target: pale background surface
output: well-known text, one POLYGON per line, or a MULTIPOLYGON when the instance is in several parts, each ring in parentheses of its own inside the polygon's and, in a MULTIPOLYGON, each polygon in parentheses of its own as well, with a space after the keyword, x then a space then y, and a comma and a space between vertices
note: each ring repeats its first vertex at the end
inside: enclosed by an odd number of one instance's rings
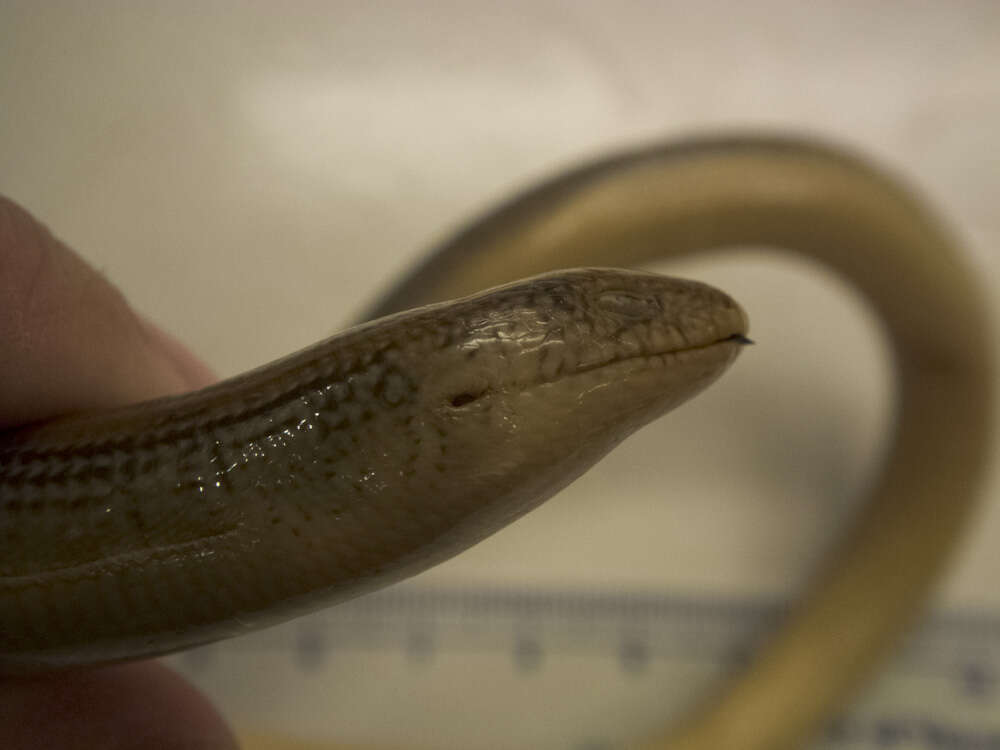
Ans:
MULTIPOLYGON (((322 338, 348 320, 437 239, 498 199, 586 156, 651 139, 750 126, 819 134, 861 148, 909 178, 958 226, 992 296, 1000 290, 1000 147, 1000 5, 989 2, 777 2, 555 2, 469 3, 13 2, 0 1, 0 191, 27 206, 122 288, 136 306, 185 341, 223 375, 234 374, 322 338)), ((839 283, 808 265, 758 253, 663 268, 706 279, 730 291, 750 311, 755 346, 712 392, 632 440, 569 491, 469 553, 425 575, 426 582, 776 595, 792 590, 821 556, 874 467, 890 391, 883 349, 864 312, 839 283)), ((994 470, 976 525, 938 598, 947 607, 1000 608, 1000 483, 994 470)))

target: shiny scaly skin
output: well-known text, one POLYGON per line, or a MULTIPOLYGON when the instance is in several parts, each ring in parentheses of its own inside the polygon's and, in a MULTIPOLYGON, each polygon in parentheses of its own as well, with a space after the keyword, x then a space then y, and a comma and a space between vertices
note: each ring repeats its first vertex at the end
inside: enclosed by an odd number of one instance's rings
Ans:
MULTIPOLYGON (((579 265, 633 265, 734 245, 769 245, 801 253, 838 271, 863 294, 886 328, 895 357, 898 398, 894 440, 867 507, 808 594, 746 671, 727 689, 669 735, 644 747, 677 750, 774 750, 801 745, 828 719, 910 623, 951 551, 972 506, 986 461, 996 377, 988 318, 978 284, 950 234, 907 188, 861 159, 829 147, 789 137, 702 138, 627 153, 576 169, 511 201, 446 242, 372 310, 372 317, 467 294, 528 275, 579 265)), ((338 528, 336 511, 322 524, 281 505, 299 524, 270 521, 278 500, 296 484, 302 465, 283 447, 281 434, 259 443, 262 488, 206 504, 198 488, 146 533, 188 540, 136 567, 127 559, 84 562, 75 582, 58 582, 48 526, 17 521, 0 503, 0 529, 24 537, 0 568, 0 629, 14 645, 0 649, 7 667, 82 663, 163 651, 222 636, 393 580, 454 553, 563 485, 633 428, 703 386, 725 366, 739 344, 732 340, 693 349, 687 356, 700 360, 706 351, 719 359, 687 383, 686 365, 661 369, 681 392, 664 395, 666 403, 642 404, 647 375, 589 370, 609 376, 597 392, 558 379, 522 393, 546 394, 492 419, 471 420, 453 445, 516 464, 530 485, 517 490, 450 457, 436 484, 411 485, 396 464, 393 412, 380 407, 371 429, 347 429, 368 449, 345 458, 351 488, 362 499, 341 531, 351 553, 303 544, 290 528, 322 534, 338 528), (602 424, 600 403, 564 433, 543 430, 573 416, 580 397, 608 391, 625 419, 602 424), (333 583, 310 589, 312 566, 321 558, 339 570, 333 583), (503 414, 542 415, 495 440, 503 414), (98 612, 115 610, 128 607, 139 624, 104 623, 98 612), (560 454, 559 470, 544 471, 551 450, 560 454), (372 490, 387 491, 385 504, 367 502, 372 490), (164 623, 165 610, 179 604, 183 613, 164 623), (471 510, 464 482, 478 483, 471 510), (205 519, 215 507, 230 526, 205 519), (410 528, 420 529, 420 543, 407 541, 410 528), (46 583, 26 589, 34 574, 46 583), (128 589, 132 599, 107 594, 128 589)), ((141 405, 120 415, 59 424, 7 437, 6 451, 43 450, 60 443, 70 467, 93 461, 86 435, 157 431, 156 421, 172 414, 220 413, 240 423, 297 378, 325 359, 323 345, 274 367, 228 383, 168 405, 141 405)), ((472 413, 489 403, 490 367, 469 383, 451 385, 440 398, 472 413)), ((97 548, 156 549, 126 524, 116 538, 109 527, 92 534, 97 548)), ((416 357, 412 365, 435 367, 442 382, 465 371, 458 362, 416 357)), ((191 446, 167 434, 161 446, 183 466, 191 446)), ((347 341, 372 336, 391 320, 344 334, 347 341)), ((174 489, 168 478, 152 501, 153 512, 174 489)), ((445 307, 416 312, 449 318, 458 308, 445 307)), ((69 508, 42 515, 59 526, 69 508)), ((9 457, 2 457, 1 481, 10 481, 9 457)), ((29 482, 14 477, 15 502, 29 482)), ((132 467, 137 486, 151 479, 132 467)), ((630 341, 621 331, 609 331, 612 341, 630 341)))
POLYGON ((0 534, 0 663, 7 671, 95 664, 168 652, 236 634, 397 581, 460 551, 529 510, 580 474, 627 434, 700 390, 720 374, 739 350, 747 318, 728 296, 701 284, 632 271, 580 270, 533 279, 445 305, 435 305, 361 326, 272 365, 196 393, 25 429, 0 438, 0 534))

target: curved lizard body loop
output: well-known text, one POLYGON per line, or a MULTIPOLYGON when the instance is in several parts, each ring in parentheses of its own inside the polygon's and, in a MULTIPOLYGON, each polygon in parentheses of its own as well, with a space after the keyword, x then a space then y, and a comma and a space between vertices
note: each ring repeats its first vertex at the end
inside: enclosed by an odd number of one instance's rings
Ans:
MULTIPOLYGON (((0 668, 35 669, 140 657, 220 638, 391 582, 466 548, 565 485, 631 431, 703 388, 734 359, 746 332, 746 317, 728 297, 705 286, 638 273, 587 270, 547 276, 371 322, 279 362, 196 394, 58 421, 0 436, 0 524, 9 541, 0 553, 0 668), (578 442, 565 446, 562 429, 578 442)), ((791 249, 830 265, 861 290, 886 325, 895 357, 899 397, 892 450, 864 513, 810 593, 734 685, 656 747, 695 749, 793 747, 815 732, 908 624, 951 548, 973 502, 986 455, 995 376, 982 298, 951 237, 915 197, 865 162, 828 148, 785 138, 703 139, 626 154, 576 170, 520 197, 447 242, 370 313, 373 319, 562 267, 634 265, 740 243, 791 249)))
POLYGON ((775 748, 796 745, 819 725, 906 625, 951 548, 972 505, 986 458, 995 382, 988 321, 978 287, 953 238, 920 201, 897 182, 860 159, 832 148, 793 139, 763 137, 695 140, 621 155, 571 172, 516 199, 447 242, 381 302, 374 315, 550 268, 598 262, 632 265, 734 245, 775 246, 822 261, 862 291, 885 325, 893 350, 899 395, 893 445, 869 504, 816 587, 736 685, 667 744, 668 748, 775 748))

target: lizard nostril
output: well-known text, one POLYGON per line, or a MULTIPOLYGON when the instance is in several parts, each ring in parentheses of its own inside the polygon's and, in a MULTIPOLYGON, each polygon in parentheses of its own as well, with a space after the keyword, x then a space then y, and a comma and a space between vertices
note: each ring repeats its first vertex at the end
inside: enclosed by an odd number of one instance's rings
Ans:
POLYGON ((631 319, 650 319, 661 315, 662 308, 658 299, 654 296, 638 294, 631 292, 610 290, 602 292, 598 295, 596 301, 598 306, 605 311, 631 319))

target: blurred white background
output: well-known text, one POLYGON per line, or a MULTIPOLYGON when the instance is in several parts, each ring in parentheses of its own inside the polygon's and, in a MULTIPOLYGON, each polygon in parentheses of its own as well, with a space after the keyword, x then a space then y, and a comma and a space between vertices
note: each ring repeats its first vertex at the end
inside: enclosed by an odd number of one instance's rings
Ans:
MULTIPOLYGON (((957 226, 991 296, 1000 291, 997 249, 1000 245, 1000 5, 990 2, 615 2, 235 2, 74 2, 0 1, 0 190, 31 210, 122 288, 130 300, 227 376, 307 345, 343 325, 438 239, 499 199, 581 159, 650 140, 748 127, 813 134, 863 150, 915 184, 957 226)), ((660 268, 718 283, 749 309, 756 345, 712 391, 629 442, 571 489, 501 534, 423 577, 428 583, 782 596, 799 585, 833 539, 876 465, 891 398, 889 366, 877 332, 850 290, 816 267, 761 251, 660 268)), ((942 607, 1000 609, 1000 483, 994 470, 976 523, 938 598, 942 607)))

